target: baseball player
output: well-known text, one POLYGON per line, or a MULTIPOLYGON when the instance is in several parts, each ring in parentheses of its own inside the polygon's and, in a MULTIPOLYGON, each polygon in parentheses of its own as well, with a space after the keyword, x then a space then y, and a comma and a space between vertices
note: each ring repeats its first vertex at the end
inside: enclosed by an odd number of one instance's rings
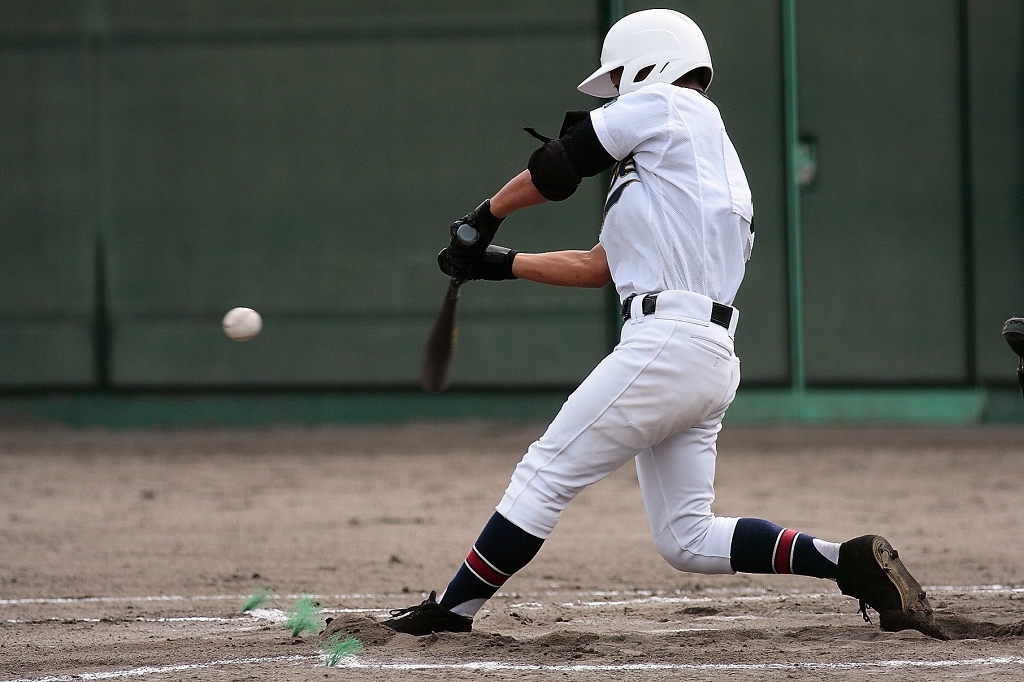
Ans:
POLYGON ((538 135, 544 144, 530 156, 528 168, 451 228, 451 243, 438 257, 441 270, 457 280, 519 278, 555 285, 597 288, 613 282, 622 302, 621 341, 570 396, 544 434, 529 447, 495 511, 438 602, 434 592, 420 605, 394 611, 385 625, 408 634, 470 631, 476 611, 514 574, 535 556, 571 499, 633 458, 656 549, 677 570, 705 574, 790 573, 836 580, 841 591, 860 600, 860 611, 868 621, 867 605, 878 611, 883 629, 913 627, 932 634, 931 609, 925 594, 885 538, 870 534, 838 545, 757 518, 723 518, 712 514, 717 434, 741 378, 733 340, 740 314, 733 304, 753 243, 751 191, 718 109, 706 95, 714 71, 703 32, 689 17, 671 10, 638 11, 619 20, 605 36, 600 68, 578 86, 583 93, 614 100, 591 112, 569 112, 556 140, 538 135), (530 206, 570 198, 582 180, 613 167, 599 243, 590 250, 528 254, 488 244, 505 216, 530 206), (482 238, 469 246, 455 234, 468 223, 482 238))

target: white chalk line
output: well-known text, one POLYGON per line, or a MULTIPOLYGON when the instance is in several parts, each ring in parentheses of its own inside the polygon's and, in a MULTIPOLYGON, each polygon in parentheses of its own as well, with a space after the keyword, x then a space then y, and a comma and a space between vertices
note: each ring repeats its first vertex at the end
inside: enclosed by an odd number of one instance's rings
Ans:
POLYGON ((662 671, 760 671, 833 670, 848 670, 870 668, 943 668, 969 666, 1024 665, 1024 657, 989 657, 985 658, 931 661, 909 660, 898 660, 834 663, 697 664, 648 663, 600 664, 520 664, 495 662, 439 663, 377 663, 356 658, 341 662, 337 667, 352 668, 394 670, 447 670, 581 672, 662 671))
POLYGON ((203 663, 184 664, 161 666, 147 666, 121 670, 30 678, 19 678, 6 680, 2 682, 74 682, 80 680, 97 680, 116 679, 130 677, 140 677, 155 674, 160 674, 218 667, 274 663, 298 662, 312 660, 320 657, 305 655, 292 655, 286 656, 230 659, 219 660, 203 663))
POLYGON ((198 622, 234 622, 247 619, 244 615, 237 617, 165 617, 147 618, 143 617, 127 618, 67 618, 53 617, 42 619, 6 619, 2 622, 13 624, 33 624, 54 622, 67 624, 82 623, 99 623, 104 622, 119 623, 132 622, 155 623, 198 622))
MULTIPOLYGON (((642 590, 582 591, 568 591, 579 600, 564 605, 625 605, 655 601, 667 603, 708 602, 728 600, 757 601, 803 598, 841 597, 840 592, 778 592, 770 588, 705 588, 696 596, 687 596, 684 590, 657 592, 642 590), (611 600, 607 597, 632 597, 628 599, 611 600), (592 600, 597 597, 606 598, 600 601, 592 600)), ((0 599, 0 607, 32 604, 60 604, 219 601, 244 601, 251 596, 242 594, 222 595, 155 595, 120 597, 108 596, 0 599)), ((425 596, 426 593, 350 593, 329 595, 309 594, 273 595, 270 599, 297 599, 307 597, 322 600, 407 600, 413 595, 425 596)), ((972 594, 994 593, 999 594, 1024 594, 1024 587, 995 584, 971 586, 924 586, 928 593, 972 594)), ((496 593, 495 598, 549 597, 567 595, 566 591, 553 590, 544 592, 518 593, 496 593)), ((365 609, 369 611, 381 611, 387 609, 365 609)), ((346 612, 361 612, 355 609, 346 612)))
MULTIPOLYGON (((712 664, 656 663, 589 664, 523 664, 489 661, 458 663, 387 663, 353 657, 338 663, 339 668, 384 670, 393 671, 437 670, 507 671, 520 672, 574 672, 735 671, 829 671, 875 668, 892 669, 916 668, 933 669, 976 666, 1024 666, 1024 656, 942 660, 893 660, 833 663, 772 663, 754 664, 734 663, 712 664)), ((30 678, 7 679, 2 682, 74 682, 78 680, 106 680, 229 666, 258 665, 272 663, 296 663, 323 659, 318 655, 293 655, 272 657, 229 659, 200 663, 141 667, 111 671, 30 678)))
MULTIPOLYGON (((114 617, 92 618, 77 618, 55 617, 31 619, 16 619, 12 618, 0 620, 0 622, 10 624, 35 624, 58 623, 62 624, 103 623, 122 624, 131 622, 138 623, 234 623, 260 621, 268 621, 276 623, 281 623, 288 619, 288 614, 282 609, 263 609, 251 609, 253 610, 237 616, 224 617, 185 616, 181 617, 140 617, 128 618, 114 617)), ((368 609, 364 608, 352 609, 340 608, 338 609, 320 609, 318 613, 327 614, 352 613, 385 613, 388 609, 368 609)))
POLYGON ((107 596, 85 597, 37 598, 0 599, 0 605, 45 604, 111 603, 154 602, 216 601, 221 600, 231 600, 238 601, 247 599, 249 595, 201 595, 193 596, 171 595, 152 595, 148 596, 126 597, 111 597, 107 596))
MULTIPOLYGON (((220 594, 222 595, 155 595, 120 597, 106 596, 0 599, 0 606, 31 604, 59 604, 106 603, 163 602, 214 601, 244 601, 251 596, 242 594, 233 595, 220 594)), ((268 595, 269 600, 299 599, 304 598, 342 600, 379 599, 409 599, 410 593, 397 593, 393 594, 338 594, 332 595, 302 594, 268 595)))

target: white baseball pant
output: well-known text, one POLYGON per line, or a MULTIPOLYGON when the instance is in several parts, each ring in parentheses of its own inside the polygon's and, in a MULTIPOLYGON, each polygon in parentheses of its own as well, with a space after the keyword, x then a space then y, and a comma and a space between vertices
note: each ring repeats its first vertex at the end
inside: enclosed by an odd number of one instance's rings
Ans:
POLYGON ((532 444, 515 471, 496 512, 529 533, 546 540, 568 503, 585 487, 604 478, 635 457, 640 487, 655 544, 662 556, 677 570, 700 573, 733 573, 729 558, 735 518, 715 517, 710 508, 713 501, 717 437, 725 411, 734 398, 741 374, 732 339, 739 313, 735 310, 729 330, 710 322, 712 299, 688 291, 659 292, 656 313, 643 316, 640 295, 633 299, 630 318, 622 328, 620 342, 571 395, 541 438, 532 444))

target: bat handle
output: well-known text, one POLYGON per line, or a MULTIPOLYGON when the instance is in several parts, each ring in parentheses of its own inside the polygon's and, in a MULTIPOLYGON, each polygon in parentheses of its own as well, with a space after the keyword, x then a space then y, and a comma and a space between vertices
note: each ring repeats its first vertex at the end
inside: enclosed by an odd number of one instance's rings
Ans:
MULTIPOLYGON (((469 223, 463 223, 456 229, 455 238, 462 246, 469 248, 477 245, 480 240, 481 235, 479 231, 469 223)), ((450 300, 454 300, 458 298, 458 288, 466 280, 453 278, 452 277, 446 297, 450 300)))
POLYGON ((474 246, 480 240, 480 232, 468 223, 462 223, 457 229, 455 235, 459 242, 466 246, 474 246))

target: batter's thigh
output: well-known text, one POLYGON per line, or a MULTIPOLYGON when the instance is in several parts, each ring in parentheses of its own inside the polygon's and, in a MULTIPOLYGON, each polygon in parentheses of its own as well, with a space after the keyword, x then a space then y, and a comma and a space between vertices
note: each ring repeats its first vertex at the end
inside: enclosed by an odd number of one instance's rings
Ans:
POLYGON ((569 398, 542 437, 532 445, 516 469, 497 511, 517 526, 538 537, 547 538, 567 505, 583 488, 609 475, 639 452, 666 439, 670 434, 702 421, 726 400, 731 380, 731 365, 708 351, 693 348, 691 324, 648 318, 643 326, 636 328, 605 358, 569 398))

